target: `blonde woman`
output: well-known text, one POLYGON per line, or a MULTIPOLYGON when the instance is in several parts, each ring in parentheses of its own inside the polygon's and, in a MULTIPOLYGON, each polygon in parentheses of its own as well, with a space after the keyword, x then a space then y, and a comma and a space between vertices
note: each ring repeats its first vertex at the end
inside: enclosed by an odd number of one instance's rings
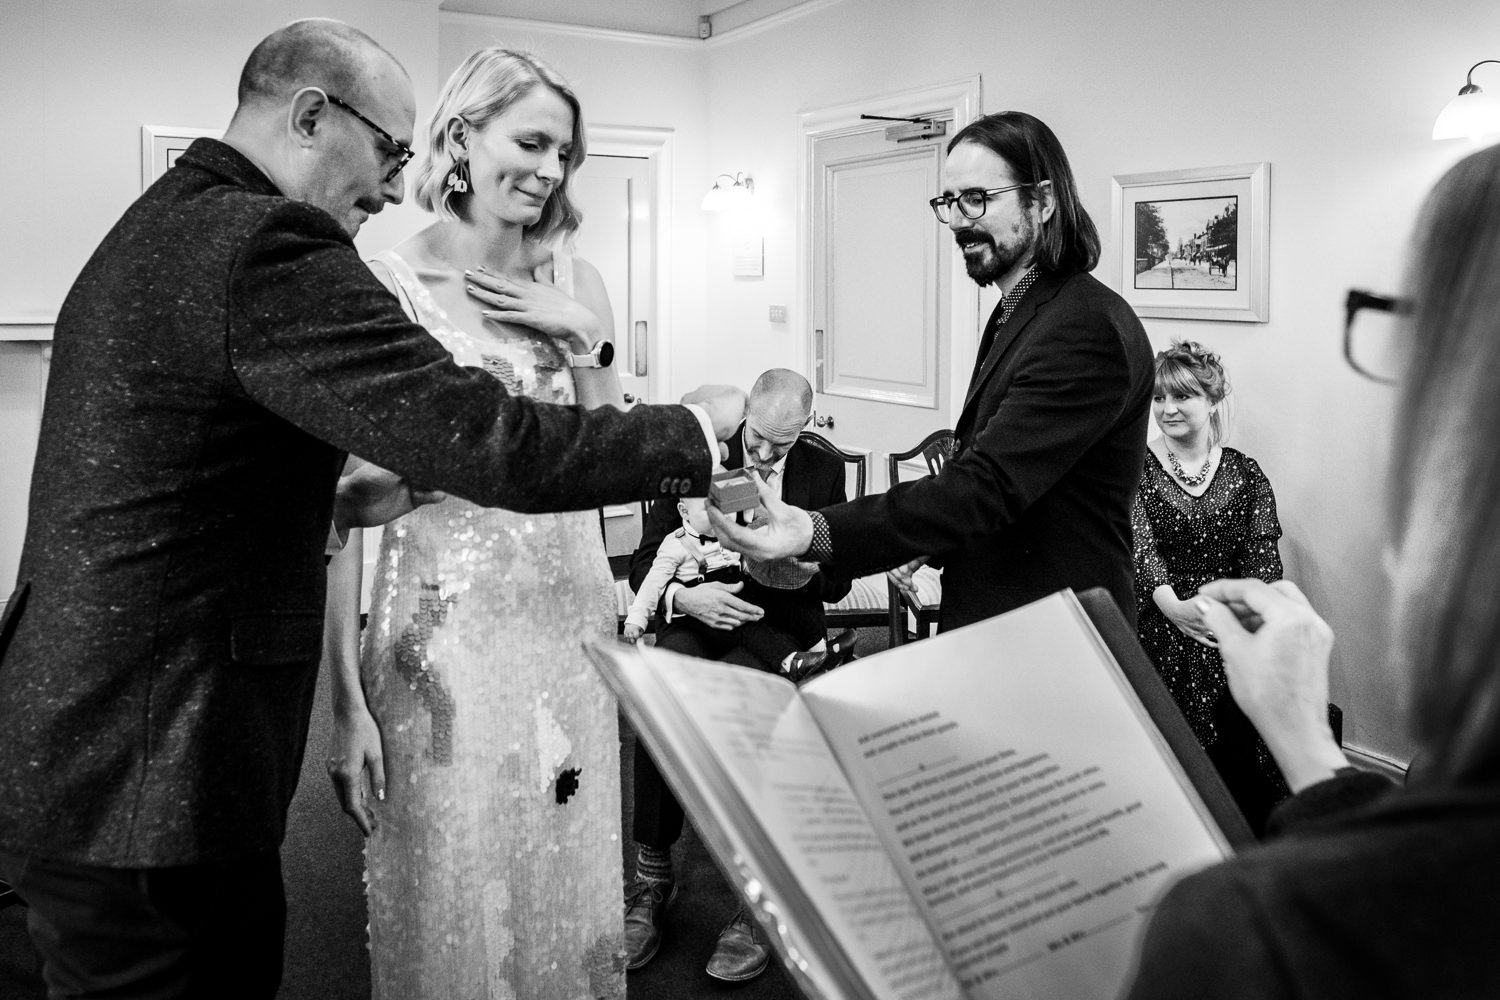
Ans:
MULTIPOLYGON (((390 999, 623 997, 619 765, 615 706, 581 653, 581 639, 615 635, 613 588, 595 512, 526 516, 450 498, 394 521, 384 532, 361 657, 355 655, 359 552, 345 551, 330 572, 342 614, 330 616, 329 656, 335 679, 335 781, 342 803, 366 834, 373 996, 390 999)), ((448 80, 430 125, 414 194, 438 221, 370 264, 406 307, 462 364, 485 368, 516 394, 562 403, 621 404, 621 389, 610 359, 611 312, 598 272, 562 249, 580 221, 567 187, 586 150, 578 100, 558 75, 529 55, 493 47, 470 55, 448 80)))

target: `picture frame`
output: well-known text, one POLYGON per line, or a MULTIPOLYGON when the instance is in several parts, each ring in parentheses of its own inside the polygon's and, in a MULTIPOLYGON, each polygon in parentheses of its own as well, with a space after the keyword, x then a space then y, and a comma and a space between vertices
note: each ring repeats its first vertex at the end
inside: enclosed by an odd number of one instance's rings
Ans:
POLYGON ((1141 317, 1265 323, 1268 319, 1268 236, 1270 163, 1263 161, 1238 165, 1119 175, 1112 178, 1112 225, 1118 257, 1113 264, 1121 294, 1141 317))
POLYGON ((143 192, 173 164, 177 156, 187 148, 195 139, 203 137, 222 138, 224 130, 169 126, 142 125, 141 146, 141 184, 143 192))

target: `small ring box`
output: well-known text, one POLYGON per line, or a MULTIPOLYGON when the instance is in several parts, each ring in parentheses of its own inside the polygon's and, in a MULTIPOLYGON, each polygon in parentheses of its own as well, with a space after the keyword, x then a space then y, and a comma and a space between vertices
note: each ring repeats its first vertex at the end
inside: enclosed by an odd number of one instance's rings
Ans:
POLYGON ((708 490, 708 500, 724 514, 736 514, 738 523, 745 524, 745 512, 755 510, 759 504, 759 494, 753 471, 744 468, 715 473, 708 490))

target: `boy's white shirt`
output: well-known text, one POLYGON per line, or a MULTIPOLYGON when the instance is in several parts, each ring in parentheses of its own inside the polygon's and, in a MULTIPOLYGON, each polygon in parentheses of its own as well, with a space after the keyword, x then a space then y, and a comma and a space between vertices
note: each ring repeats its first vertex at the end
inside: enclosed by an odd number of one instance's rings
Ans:
MULTIPOLYGON (((626 618, 626 624, 644 628, 652 611, 669 585, 695 581, 712 571, 741 564, 739 554, 726 549, 716 540, 706 542, 686 523, 678 530, 662 539, 651 568, 634 598, 626 618)), ((666 620, 671 621, 674 615, 670 601, 666 603, 666 620)))

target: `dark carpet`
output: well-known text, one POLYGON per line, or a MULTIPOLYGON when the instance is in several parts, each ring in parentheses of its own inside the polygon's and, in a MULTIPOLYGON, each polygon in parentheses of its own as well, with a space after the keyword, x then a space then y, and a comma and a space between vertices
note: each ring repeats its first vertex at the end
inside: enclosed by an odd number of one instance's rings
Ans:
MULTIPOLYGON (((288 912, 284 978, 279 1000, 368 1000, 370 993, 361 838, 355 826, 339 809, 324 768, 329 736, 329 705, 327 688, 321 678, 301 780, 291 811, 283 853, 288 912)), ((660 952, 649 965, 628 975, 631 1000, 669 1000, 731 997, 735 1000, 794 1000, 802 995, 774 959, 766 973, 747 984, 729 985, 712 979, 703 971, 719 932, 738 906, 737 895, 707 853, 690 824, 674 853, 680 889, 660 952)), ((25 932, 25 908, 13 906, 0 911, 0 996, 8 1000, 44 1000, 39 972, 39 961, 25 932)), ((629 840, 633 735, 622 722, 622 775, 626 813, 622 835, 627 879, 633 874, 634 851, 629 840)), ((888 637, 885 629, 861 629, 858 652, 864 656, 886 647, 888 637)))

